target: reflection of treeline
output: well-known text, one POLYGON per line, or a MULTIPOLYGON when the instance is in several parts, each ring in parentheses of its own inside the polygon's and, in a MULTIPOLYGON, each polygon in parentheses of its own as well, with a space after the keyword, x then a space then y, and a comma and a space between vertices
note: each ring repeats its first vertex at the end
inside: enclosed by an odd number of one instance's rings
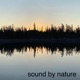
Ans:
POLYGON ((74 31, 73 26, 68 25, 64 26, 63 24, 59 27, 58 28, 52 25, 51 25, 50 29, 48 26, 44 32, 43 30, 43 26, 41 31, 37 30, 35 23, 34 25, 34 29, 32 30, 27 30, 27 28, 23 28, 25 27, 15 29, 13 28, 13 24, 12 26, 4 27, 0 29, 0 38, 4 38, 2 39, 7 38, 11 38, 9 39, 18 38, 16 39, 23 38, 23 39, 26 38, 24 39, 33 38, 31 39, 36 38, 80 38, 80 29, 78 26, 74 31))
POLYGON ((66 46, 50 46, 46 45, 48 46, 44 46, 36 45, 38 46, 34 45, 30 46, 31 45, 24 45, 26 46, 22 45, 7 45, 5 46, 0 46, 0 48, 1 54, 5 54, 11 56, 14 54, 15 56, 16 52, 15 54, 16 51, 20 53, 24 54, 24 52, 29 52, 27 51, 31 52, 32 51, 34 57, 36 57, 37 56, 39 52, 45 54, 43 53, 50 54, 54 55, 52 54, 56 55, 58 52, 61 56, 62 58, 64 55, 67 56, 71 56, 75 54, 79 54, 80 52, 80 46, 74 47, 76 46, 68 46, 70 47, 66 46))

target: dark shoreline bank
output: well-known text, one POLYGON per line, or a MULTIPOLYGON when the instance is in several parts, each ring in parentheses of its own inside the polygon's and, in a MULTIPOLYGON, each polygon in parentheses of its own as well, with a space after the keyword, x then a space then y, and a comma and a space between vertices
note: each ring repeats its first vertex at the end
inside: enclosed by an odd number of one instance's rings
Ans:
POLYGON ((64 38, 62 39, 0 39, 0 44, 42 44, 42 45, 46 44, 50 45, 57 44, 62 44, 66 45, 71 44, 80 44, 80 38, 74 38, 76 39, 72 38, 66 38, 68 39, 64 38))

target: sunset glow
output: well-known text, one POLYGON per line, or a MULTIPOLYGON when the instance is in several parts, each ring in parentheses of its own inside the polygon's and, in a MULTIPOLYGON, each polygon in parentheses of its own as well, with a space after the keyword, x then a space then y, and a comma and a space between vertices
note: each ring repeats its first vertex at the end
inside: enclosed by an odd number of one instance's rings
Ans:
POLYGON ((33 26, 34 21, 38 27, 39 25, 40 29, 43 25, 43 27, 50 26, 52 24, 56 26, 58 26, 62 24, 63 23, 64 25, 67 24, 71 25, 72 24, 76 27, 78 25, 80 25, 80 10, 79 12, 80 8, 80 0, 0 0, 0 27, 13 24, 16 26, 14 27, 19 27, 24 26, 28 28, 30 27, 31 29, 33 26))

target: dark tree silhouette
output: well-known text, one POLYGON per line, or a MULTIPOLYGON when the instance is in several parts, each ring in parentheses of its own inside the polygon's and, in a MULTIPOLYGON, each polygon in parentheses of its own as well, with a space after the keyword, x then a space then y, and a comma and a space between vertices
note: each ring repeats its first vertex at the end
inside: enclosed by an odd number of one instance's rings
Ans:
POLYGON ((43 25, 41 28, 42 31, 38 31, 38 29, 36 29, 36 25, 34 22, 33 28, 34 26, 33 30, 26 30, 28 29, 22 26, 23 27, 19 28, 14 29, 13 25, 7 26, 4 27, 0 29, 0 39, 47 39, 45 38, 50 39, 52 39, 57 38, 55 39, 66 38, 80 38, 80 27, 78 26, 79 27, 74 30, 73 29, 73 25, 69 26, 71 25, 66 24, 66 26, 63 25, 65 24, 61 24, 61 26, 57 28, 58 27, 53 26, 53 24, 51 24, 51 27, 48 27, 48 25, 45 31, 43 31, 43 25))

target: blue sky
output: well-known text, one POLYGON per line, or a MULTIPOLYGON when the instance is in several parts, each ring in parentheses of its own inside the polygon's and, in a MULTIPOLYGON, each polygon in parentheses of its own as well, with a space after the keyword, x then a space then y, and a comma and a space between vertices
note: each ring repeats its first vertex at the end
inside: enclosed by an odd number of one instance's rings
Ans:
POLYGON ((57 26, 61 24, 61 23, 66 24, 70 24, 70 25, 72 24, 78 26, 76 25, 80 25, 80 0, 0 0, 0 23, 1 21, 0 26, 2 27, 4 25, 8 25, 13 24, 18 27, 24 25, 22 26, 28 27, 32 26, 35 21, 36 25, 41 26, 48 26, 46 25, 51 26, 49 25, 53 24, 57 26))

